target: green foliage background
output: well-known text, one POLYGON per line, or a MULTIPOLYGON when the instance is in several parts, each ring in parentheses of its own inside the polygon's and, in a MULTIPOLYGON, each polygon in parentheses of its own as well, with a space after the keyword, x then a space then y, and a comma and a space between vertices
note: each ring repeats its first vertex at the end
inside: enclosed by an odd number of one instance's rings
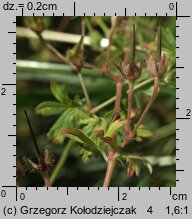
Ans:
MULTIPOLYGON (((81 128, 91 133, 91 129, 95 127, 94 120, 104 117, 110 121, 113 111, 114 103, 110 104, 96 113, 97 118, 89 120, 87 124, 85 119, 89 119, 89 115, 85 112, 85 102, 84 98, 77 74, 73 71, 69 65, 64 65, 49 51, 42 46, 40 42, 36 39, 22 37, 17 30, 17 158, 27 157, 36 161, 33 144, 23 112, 27 110, 41 150, 43 154, 45 146, 49 145, 57 163, 63 151, 68 147, 67 158, 65 163, 54 183, 54 186, 102 186, 106 168, 106 164, 100 155, 92 157, 88 160, 89 154, 83 153, 83 162, 82 159, 82 150, 77 142, 71 146, 67 145, 69 140, 62 137, 58 131, 67 128, 81 128), (56 106, 54 115, 48 116, 43 116, 35 113, 35 109, 38 104, 45 101, 55 101, 56 106), (64 92, 63 100, 67 100, 68 105, 62 105, 62 100, 57 97, 55 99, 50 90, 50 81, 54 80, 61 85, 64 92), (55 124, 56 128, 53 125, 59 117, 60 123, 55 124)), ((151 176, 146 169, 142 169, 141 175, 138 177, 128 178, 125 168, 118 164, 113 175, 111 186, 175 186, 176 173, 175 172, 175 103, 175 58, 176 54, 175 49, 175 17, 129 17, 128 20, 118 27, 113 37, 110 64, 110 69, 117 74, 117 70, 113 67, 113 62, 117 62, 122 58, 124 53, 130 46, 130 35, 132 23, 136 25, 137 48, 136 55, 137 58, 145 59, 151 52, 155 52, 156 48, 156 33, 157 25, 161 22, 163 41, 163 50, 169 58, 169 68, 165 77, 161 82, 161 88, 158 96, 152 108, 143 122, 144 130, 141 130, 137 140, 132 142, 126 149, 127 153, 139 154, 152 157, 155 164, 153 165, 154 171, 151 176), (159 157, 168 156, 167 161, 160 166, 159 157)), ((90 36, 91 40, 91 46, 85 46, 85 54, 84 56, 86 61, 97 66, 101 66, 104 62, 106 54, 106 48, 101 48, 100 43, 101 39, 108 37, 111 24, 111 17, 86 17, 86 35, 90 36)), ((93 105, 96 106, 111 98, 115 95, 115 83, 105 75, 93 70, 82 69, 82 74, 93 105)), ((44 17, 46 29, 67 33, 81 34, 80 17, 44 17)), ((137 89, 135 93, 134 104, 135 108, 143 110, 151 94, 153 86, 145 69, 137 82, 138 85, 149 79, 149 83, 137 89)), ((40 174, 36 173, 27 173, 20 181, 20 186, 42 186, 43 184, 40 174)), ((63 43, 55 41, 50 43, 55 46, 64 56, 74 45, 67 42, 63 43)), ((126 113, 126 94, 128 86, 126 84, 123 89, 123 96, 121 105, 122 109, 122 113, 126 113)), ((17 17, 17 27, 27 27, 27 17, 17 17)), ((43 114, 49 114, 49 111, 43 111, 43 114)), ((50 170, 50 176, 54 169, 50 170)))

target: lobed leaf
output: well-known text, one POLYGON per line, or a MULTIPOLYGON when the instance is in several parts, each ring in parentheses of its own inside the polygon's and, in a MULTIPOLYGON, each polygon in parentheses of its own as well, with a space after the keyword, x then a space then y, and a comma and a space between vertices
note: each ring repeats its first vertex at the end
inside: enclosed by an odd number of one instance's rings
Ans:
POLYGON ((66 111, 66 106, 60 103, 52 101, 47 101, 40 103, 36 108, 36 110, 35 108, 36 113, 40 114, 44 116, 48 116, 61 114, 65 109, 66 111))
POLYGON ((150 130, 145 129, 144 126, 140 126, 137 130, 137 134, 136 132, 138 138, 139 137, 144 138, 148 138, 154 135, 153 134, 150 130))
POLYGON ((83 119, 89 118, 89 115, 85 112, 84 111, 74 107, 70 107, 66 109, 56 121, 51 128, 48 133, 48 137, 54 140, 55 143, 61 143, 64 139, 64 137, 61 133, 64 129, 68 128, 77 127, 79 126, 79 122, 82 118, 83 119))
POLYGON ((102 140, 106 143, 110 145, 115 151, 119 152, 119 150, 113 138, 109 137, 101 137, 102 140))
POLYGON ((107 130, 106 135, 108 137, 112 137, 113 135, 117 130, 125 125, 126 125, 127 121, 128 120, 115 120, 117 121, 112 122, 109 126, 107 130))
POLYGON ((81 143, 84 143, 86 147, 90 147, 93 151, 96 151, 96 147, 97 149, 98 147, 95 142, 84 133, 81 130, 74 128, 70 129, 66 129, 61 133, 66 137, 68 137, 72 139, 81 143))
POLYGON ((82 155, 82 160, 85 165, 89 160, 92 155, 92 152, 89 151, 83 148, 81 148, 80 153, 81 157, 82 155))
POLYGON ((121 155, 122 158, 127 160, 128 162, 128 168, 129 168, 128 172, 130 172, 127 174, 132 176, 134 173, 134 171, 137 177, 138 173, 140 174, 140 168, 141 168, 139 163, 137 162, 139 161, 146 166, 149 171, 150 174, 152 174, 153 170, 152 165, 149 161, 142 156, 136 155, 127 154, 126 156, 125 154, 121 155))
POLYGON ((67 90, 65 86, 64 85, 60 85, 55 82, 57 81, 51 81, 51 83, 50 87, 51 91, 54 96, 59 102, 67 104, 71 102, 71 101, 67 93, 67 90))

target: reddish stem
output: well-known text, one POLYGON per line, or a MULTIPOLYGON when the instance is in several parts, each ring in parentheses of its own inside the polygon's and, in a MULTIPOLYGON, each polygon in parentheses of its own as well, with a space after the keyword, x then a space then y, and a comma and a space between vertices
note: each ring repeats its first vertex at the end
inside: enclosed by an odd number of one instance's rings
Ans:
POLYGON ((103 186, 104 187, 108 187, 110 184, 111 179, 113 172, 115 166, 117 161, 117 153, 113 150, 111 150, 108 157, 107 168, 104 181, 103 186))
POLYGON ((154 87, 152 95, 146 107, 137 123, 133 131, 132 132, 130 137, 132 138, 134 137, 139 126, 141 124, 147 113, 151 107, 154 101, 155 100, 158 93, 159 87, 159 80, 158 78, 154 78, 154 87))
POLYGON ((129 89, 127 93, 128 93, 128 100, 127 115, 127 130, 129 134, 130 131, 131 118, 132 104, 134 89, 134 82, 130 82, 129 89))
POLYGON ((122 85, 123 83, 121 79, 119 79, 116 83, 116 98, 114 110, 115 117, 118 117, 120 112, 120 105, 122 90, 122 85))
MULTIPOLYGON (((116 164, 118 155, 114 150, 115 149, 111 149, 108 158, 107 165, 107 169, 105 175, 104 184, 103 182, 103 187, 108 187, 110 183, 113 172, 114 169, 116 164)), ((123 81, 119 78, 120 79, 116 81, 116 99, 114 109, 114 119, 118 118, 120 113, 120 103, 122 92, 122 87, 123 81)), ((116 132, 113 136, 114 140, 116 140, 117 133, 116 132)))

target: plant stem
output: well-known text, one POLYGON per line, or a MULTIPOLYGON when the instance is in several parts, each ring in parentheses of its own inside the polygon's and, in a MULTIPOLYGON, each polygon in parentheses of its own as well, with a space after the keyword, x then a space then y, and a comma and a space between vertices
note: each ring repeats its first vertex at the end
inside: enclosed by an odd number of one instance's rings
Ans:
POLYGON ((52 185, 48 175, 48 172, 46 171, 44 172, 41 173, 41 174, 43 178, 45 186, 46 187, 51 187, 52 185))
MULTIPOLYGON (((134 85, 135 80, 130 80, 129 86, 129 90, 127 92, 128 96, 128 100, 127 115, 127 134, 129 137, 130 129, 131 119, 132 103, 133 99, 134 85)), ((134 63, 135 61, 135 24, 133 24, 131 38, 131 59, 134 63)))
MULTIPOLYGON (((86 101, 87 105, 87 109, 88 113, 90 111, 92 107, 91 105, 91 101, 87 90, 85 84, 83 77, 81 73, 81 68, 80 66, 78 73, 79 80, 84 94, 86 101)), ((80 59, 81 64, 83 64, 84 50, 84 44, 85 28, 85 19, 83 16, 81 19, 81 36, 83 37, 83 41, 81 47, 81 59, 80 57, 81 61, 80 59)))
POLYGON ((107 168, 104 181, 103 186, 103 187, 107 187, 111 184, 110 183, 112 176, 117 160, 117 153, 112 150, 112 152, 111 150, 108 158, 107 167, 107 168))
POLYGON ((39 146, 38 146, 36 138, 31 125, 26 109, 24 112, 27 120, 31 135, 34 142, 34 144, 35 146, 37 159, 39 164, 42 168, 41 174, 43 178, 45 186, 47 187, 51 187, 51 183, 48 175, 48 171, 45 169, 44 169, 43 165, 44 167, 41 156, 39 149, 39 146))
POLYGON ((33 130, 31 124, 26 110, 25 109, 24 113, 26 117, 29 128, 31 135, 32 138, 34 143, 36 155, 38 160, 40 160, 40 153, 39 146, 38 146, 36 138, 33 130))
POLYGON ((112 24, 112 27, 111 27, 108 39, 109 39, 109 44, 107 49, 107 53, 105 61, 103 68, 102 68, 105 73, 114 80, 115 80, 115 75, 110 72, 109 69, 109 64, 111 51, 111 47, 113 35, 114 34, 117 23, 116 20, 114 24, 112 24))
POLYGON ((70 62, 54 47, 50 44, 45 42, 45 41, 42 36, 43 35, 39 35, 39 37, 41 41, 45 46, 48 49, 53 53, 64 63, 66 63, 70 65, 73 70, 77 72, 80 82, 84 95, 86 99, 87 105, 87 110, 89 111, 91 108, 91 102, 85 85, 84 80, 82 75, 78 69, 74 64, 70 62))
POLYGON ((131 117, 132 105, 133 96, 134 90, 134 82, 131 81, 129 86, 129 90, 127 91, 128 95, 128 101, 127 116, 127 131, 130 132, 131 117))
POLYGON ((74 143, 73 141, 69 140, 69 141, 66 146, 67 147, 64 147, 63 151, 59 160, 50 178, 51 183, 53 184, 58 176, 60 172, 63 167, 68 156, 69 152, 71 149, 74 143))
MULTIPOLYGON (((137 129, 143 120, 147 113, 151 107, 157 95, 159 87, 159 83, 158 78, 154 78, 154 88, 153 93, 150 100, 147 105, 145 109, 137 123, 132 133, 129 132, 129 129, 127 130, 125 138, 121 146, 121 151, 123 150, 126 145, 129 141, 129 140, 133 138, 136 133, 137 129)), ((110 185, 111 178, 117 161, 118 153, 113 150, 111 150, 108 157, 107 168, 103 185, 103 187, 106 187, 110 185)), ((130 123, 130 113, 132 100, 134 87, 134 83, 131 83, 130 86, 128 93, 128 98, 130 102, 128 106, 129 110, 128 114, 129 125, 130 123)), ((136 90, 136 87, 135 88, 136 90)))
POLYGON ((159 85, 159 80, 158 78, 154 78, 154 87, 152 95, 146 107, 137 123, 134 129, 131 134, 131 138, 133 138, 134 137, 139 126, 141 124, 147 113, 151 107, 154 101, 155 100, 158 93, 159 85))
MULTIPOLYGON (((113 148, 110 149, 112 150, 110 150, 107 162, 107 169, 105 175, 104 184, 103 182, 103 187, 105 187, 109 186, 113 172, 114 169, 116 164, 118 154, 115 152, 113 148)), ((120 114, 120 104, 122 92, 122 86, 123 82, 122 79, 119 78, 118 82, 117 80, 116 83, 116 96, 114 110, 114 120, 118 118, 120 114)), ((114 141, 116 141, 117 133, 117 131, 113 136, 114 141)))
MULTIPOLYGON (((107 106, 111 104, 116 100, 116 96, 115 96, 111 98, 97 106, 91 109, 90 113, 93 114, 97 113, 98 112, 107 106)), ((136 85, 135 84, 134 91, 137 90, 142 87, 152 82, 154 80, 151 78, 149 79, 144 81, 136 85)))
POLYGON ((120 104, 122 92, 122 86, 123 82, 120 78, 120 80, 116 82, 116 98, 114 110, 115 117, 118 117, 120 112, 120 104))
POLYGON ((108 70, 104 67, 106 66, 102 67, 97 67, 92 64, 85 62, 82 64, 83 69, 84 68, 93 70, 98 71, 105 74, 113 80, 116 81, 118 80, 118 77, 114 74, 108 69, 108 70))
POLYGON ((81 86, 86 100, 87 106, 87 111, 89 112, 90 111, 92 106, 91 103, 90 96, 89 98, 88 92, 86 88, 82 74, 79 72, 78 71, 78 75, 81 86))

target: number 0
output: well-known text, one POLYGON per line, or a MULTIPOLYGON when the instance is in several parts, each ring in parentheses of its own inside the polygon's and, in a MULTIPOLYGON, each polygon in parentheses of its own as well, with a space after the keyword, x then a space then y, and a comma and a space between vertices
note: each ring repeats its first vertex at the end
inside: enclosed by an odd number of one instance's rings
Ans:
POLYGON ((4 190, 1 191, 1 196, 4 197, 6 196, 6 191, 4 190))
POLYGON ((26 194, 22 193, 20 195, 20 200, 25 200, 25 195, 26 194))
POLYGON ((169 5, 169 9, 172 10, 174 10, 174 3, 170 3, 169 5))

